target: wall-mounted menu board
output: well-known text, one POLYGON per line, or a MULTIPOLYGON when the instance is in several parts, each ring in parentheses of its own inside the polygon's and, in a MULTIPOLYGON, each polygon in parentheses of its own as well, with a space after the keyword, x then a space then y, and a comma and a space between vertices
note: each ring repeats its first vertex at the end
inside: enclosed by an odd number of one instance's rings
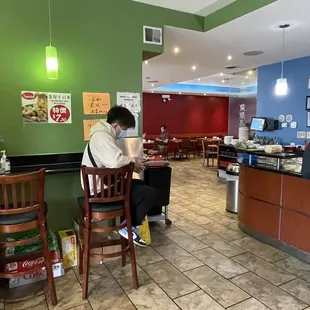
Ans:
POLYGON ((84 114, 86 115, 107 114, 110 109, 110 94, 108 93, 96 93, 84 92, 83 95, 83 104, 84 114))

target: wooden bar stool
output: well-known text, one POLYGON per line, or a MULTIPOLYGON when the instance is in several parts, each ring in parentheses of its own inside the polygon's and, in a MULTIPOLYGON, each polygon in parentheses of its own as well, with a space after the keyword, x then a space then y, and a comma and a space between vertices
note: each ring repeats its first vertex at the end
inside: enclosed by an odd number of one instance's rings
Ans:
POLYGON ((210 158, 212 161, 212 165, 213 167, 215 166, 214 162, 216 161, 214 160, 218 158, 218 145, 216 145, 213 143, 208 141, 202 140, 203 156, 203 166, 205 166, 205 161, 207 161, 207 167, 210 167, 210 158))
POLYGON ((132 163, 118 169, 97 168, 82 166, 82 175, 84 187, 84 196, 78 198, 78 202, 81 209, 79 236, 79 268, 80 274, 83 274, 82 281, 83 299, 87 299, 88 293, 89 261, 90 257, 111 258, 122 256, 122 265, 126 266, 126 253, 130 252, 130 257, 133 281, 133 288, 138 289, 138 279, 135 252, 132 234, 132 227, 130 211, 130 196, 132 177, 134 164, 132 163), (128 230, 128 241, 122 237, 116 240, 92 241, 93 233, 110 233, 126 227, 128 230), (98 220, 118 219, 116 218, 125 219, 127 223, 107 228, 92 228, 91 222, 93 219, 98 220), (90 253, 91 249, 106 247, 113 245, 121 245, 121 251, 107 254, 98 254, 90 253), (90 196, 90 184, 92 184, 94 193, 90 196))
MULTIPOLYGON (((22 255, 23 259, 31 259, 43 256, 45 260, 40 264, 24 272, 14 273, 5 273, 1 269, 0 278, 6 279, 22 277, 28 274, 39 271, 44 267, 46 268, 48 283, 51 299, 53 305, 57 305, 57 299, 54 282, 51 260, 47 240, 47 229, 46 218, 47 206, 44 200, 45 169, 42 169, 38 172, 20 175, 11 175, 0 176, 0 233, 5 234, 23 232, 34 229, 40 230, 37 235, 29 239, 9 242, 0 242, 0 247, 1 253, 3 253, 5 248, 25 245, 33 243, 41 240, 42 244, 42 252, 22 255)), ((15 256, 6 258, 1 254, 1 265, 14 261, 20 257, 15 256)))

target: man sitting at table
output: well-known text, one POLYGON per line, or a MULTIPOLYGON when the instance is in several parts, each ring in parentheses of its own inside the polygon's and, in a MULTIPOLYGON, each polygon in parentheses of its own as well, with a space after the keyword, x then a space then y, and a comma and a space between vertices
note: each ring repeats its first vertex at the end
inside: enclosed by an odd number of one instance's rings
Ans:
MULTIPOLYGON (((135 128, 135 118, 129 110, 123 107, 112 107, 107 114, 107 121, 102 120, 92 127, 90 133, 90 140, 85 149, 82 161, 82 165, 89 167, 108 168, 119 168, 133 162, 135 163, 134 171, 137 173, 143 172, 144 168, 140 158, 126 157, 116 143, 117 139, 121 139, 125 137, 129 128, 135 128)), ((142 222, 145 217, 153 207, 155 199, 155 189, 146 185, 142 180, 137 180, 133 179, 131 189, 131 210, 133 238, 134 243, 139 246, 146 247, 146 242, 140 236, 137 228, 142 222)), ((122 237, 128 239, 127 227, 118 231, 122 237)), ((93 184, 90 181, 90 194, 94 194, 93 184)))
POLYGON ((156 140, 161 142, 168 143, 169 139, 169 135, 167 131, 167 127, 166 125, 162 125, 161 128, 161 133, 159 137, 157 138, 156 139, 156 140))

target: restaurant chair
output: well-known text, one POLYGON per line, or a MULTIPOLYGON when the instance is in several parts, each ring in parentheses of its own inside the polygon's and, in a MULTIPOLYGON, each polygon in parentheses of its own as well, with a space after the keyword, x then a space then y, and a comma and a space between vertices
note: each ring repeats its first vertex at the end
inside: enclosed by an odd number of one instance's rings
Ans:
POLYGON ((193 145, 190 139, 184 139, 182 141, 180 149, 175 154, 180 156, 180 159, 184 159, 184 155, 185 157, 185 158, 190 160, 190 155, 192 154, 195 159, 195 154, 193 145))
POLYGON ((130 253, 131 268, 134 288, 138 289, 138 278, 134 245, 132 235, 132 229, 130 207, 130 194, 134 164, 132 163, 118 169, 97 168, 81 166, 84 189, 84 196, 77 198, 81 210, 80 214, 79 243, 79 271, 82 276, 82 298, 87 300, 88 292, 89 264, 90 257, 108 259, 122 256, 122 266, 126 266, 126 253, 130 253), (120 236, 120 239, 103 240, 101 241, 97 238, 99 234, 108 234, 117 231, 125 227, 128 229, 128 241, 120 236), (112 227, 102 228, 95 228, 91 226, 92 221, 115 220, 119 218, 122 222, 123 219, 127 220, 125 224, 116 224, 112 227), (90 250, 104 247, 117 246, 121 245, 121 251, 105 254, 99 254, 91 253, 90 250), (90 181, 94 189, 94 194, 90 196, 90 181))
POLYGON ((215 159, 219 158, 218 157, 218 145, 213 144, 213 143, 206 140, 202 140, 203 158, 203 165, 204 167, 206 162, 208 168, 209 166, 210 168, 210 158, 212 161, 212 165, 214 168, 215 164, 215 159))
POLYGON ((51 297, 52 305, 57 305, 57 299, 54 281, 50 254, 47 241, 47 225, 46 221, 47 205, 44 200, 45 169, 41 169, 39 172, 17 175, 8 175, 0 176, 0 234, 7 234, 25 232, 32 230, 38 230, 37 235, 28 239, 15 241, 0 242, 1 259, 1 266, 21 260, 29 260, 36 259, 43 256, 45 260, 39 264, 35 265, 23 272, 11 273, 6 273, 1 269, 0 277, 5 279, 18 278, 40 271, 45 266, 47 276, 49 292, 51 297), (26 254, 15 255, 4 257, 5 249, 9 247, 24 246, 34 243, 41 240, 42 244, 42 251, 26 254))

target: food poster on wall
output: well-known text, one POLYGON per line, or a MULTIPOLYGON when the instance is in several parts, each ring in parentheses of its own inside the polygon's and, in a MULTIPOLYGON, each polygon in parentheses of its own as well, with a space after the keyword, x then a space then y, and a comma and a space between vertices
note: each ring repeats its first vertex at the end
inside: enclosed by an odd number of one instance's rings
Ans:
POLYGON ((117 92, 117 106, 121 106, 127 108, 133 114, 135 118, 136 124, 135 128, 127 130, 127 137, 138 137, 139 114, 137 114, 141 112, 141 100, 140 93, 139 93, 117 92))
POLYGON ((55 93, 49 92, 27 91, 21 91, 23 123, 48 123, 65 124, 72 123, 71 102, 71 93, 55 93))
POLYGON ((84 92, 83 95, 83 104, 84 114, 86 115, 107 114, 110 109, 110 94, 108 93, 96 93, 84 92))
POLYGON ((89 141, 90 139, 90 133, 91 127, 92 127, 98 122, 102 120, 96 119, 90 119, 88 120, 83 120, 84 135, 84 139, 85 141, 89 141))

